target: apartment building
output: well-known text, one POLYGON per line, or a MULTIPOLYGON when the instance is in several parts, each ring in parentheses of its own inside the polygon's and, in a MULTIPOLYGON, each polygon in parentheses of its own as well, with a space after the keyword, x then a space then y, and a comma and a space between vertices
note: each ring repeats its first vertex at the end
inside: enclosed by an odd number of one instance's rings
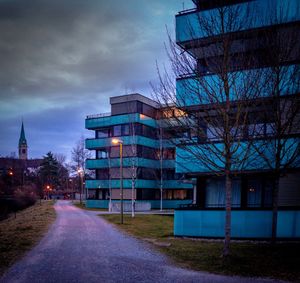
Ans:
POLYGON ((165 209, 178 207, 182 204, 192 203, 193 189, 191 182, 185 182, 184 175, 175 173, 175 145, 167 138, 169 129, 163 129, 160 122, 163 117, 163 109, 154 101, 140 94, 134 94, 110 97, 111 113, 107 113, 87 116, 85 123, 86 128, 95 132, 94 138, 86 140, 86 148, 94 152, 94 158, 86 161, 86 169, 95 170, 95 179, 85 181, 85 186, 87 190, 87 207, 98 207, 107 208, 110 200, 118 203, 120 199, 120 178, 122 173, 123 195, 125 202, 135 201, 136 207, 142 202, 150 204, 152 209, 165 209), (120 171, 120 143, 122 143, 122 168, 120 171))

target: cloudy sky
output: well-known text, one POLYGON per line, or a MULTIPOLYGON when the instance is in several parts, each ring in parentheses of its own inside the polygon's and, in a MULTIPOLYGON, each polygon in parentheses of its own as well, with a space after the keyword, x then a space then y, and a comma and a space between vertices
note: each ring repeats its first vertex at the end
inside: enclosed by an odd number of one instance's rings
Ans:
POLYGON ((135 92, 150 96, 151 90, 149 83, 156 81, 156 60, 160 65, 168 63, 163 43, 167 42, 166 25, 173 35, 175 14, 183 8, 183 1, 186 9, 192 5, 190 0, 82 0, 0 0, 0 156, 6 156, 17 151, 18 140, 22 118, 24 122, 30 158, 40 157, 49 151, 70 156, 70 151, 82 134, 87 137, 91 134, 83 128, 85 115, 105 112, 109 112, 109 97, 135 92))

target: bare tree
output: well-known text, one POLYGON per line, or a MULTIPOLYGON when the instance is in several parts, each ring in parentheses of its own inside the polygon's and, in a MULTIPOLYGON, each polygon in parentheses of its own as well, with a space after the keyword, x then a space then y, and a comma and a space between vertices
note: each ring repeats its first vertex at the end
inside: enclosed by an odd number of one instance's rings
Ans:
MULTIPOLYGON (((300 66, 294 62, 299 62, 300 56, 300 46, 299 39, 300 33, 299 24, 289 25, 282 25, 290 15, 291 6, 285 5, 277 6, 269 4, 270 17, 265 20, 271 27, 262 34, 261 39, 266 47, 264 54, 265 65, 271 67, 264 69, 263 78, 264 92, 267 96, 262 102, 263 111, 266 115, 263 120, 258 116, 256 123, 261 125, 255 134, 261 138, 260 143, 253 143, 255 149, 264 162, 263 165, 272 173, 273 187, 273 199, 272 242, 275 243, 277 235, 277 221, 279 200, 278 198, 280 178, 292 169, 300 166, 300 146, 299 142, 300 130, 300 98, 299 94, 300 90, 300 66)), ((300 13, 298 5, 298 10, 294 13, 300 13)))
POLYGON ((130 154, 131 174, 131 213, 132 217, 135 217, 135 200, 136 188, 137 168, 138 164, 137 151, 137 144, 136 125, 135 120, 133 114, 135 111, 132 104, 128 103, 127 104, 127 110, 129 114, 129 122, 130 142, 130 151, 129 156, 130 154))
POLYGON ((244 131, 248 124, 249 113, 253 111, 252 103, 260 94, 260 70, 250 69, 252 62, 251 53, 244 53, 245 49, 251 49, 250 43, 245 43, 232 34, 248 27, 252 19, 249 7, 245 9, 238 5, 232 5, 214 9, 212 13, 207 13, 197 17, 186 32, 192 38, 190 50, 187 52, 173 42, 169 36, 169 47, 167 51, 172 67, 172 74, 158 70, 160 84, 153 87, 154 95, 162 106, 167 107, 172 113, 172 117, 164 120, 174 131, 177 137, 174 141, 177 147, 177 155, 198 167, 200 171, 207 172, 216 176, 224 176, 226 196, 225 205, 225 235, 223 255, 228 257, 231 232, 232 182, 235 175, 241 172, 252 162, 250 158, 251 148, 251 141, 244 142, 244 131), (197 36, 197 32, 201 28, 202 42, 197 36), (179 78, 177 82, 177 92, 174 82, 174 77, 179 78), (210 42, 204 38, 214 37, 214 41, 210 42), (238 69, 249 69, 241 73, 238 69))
MULTIPOLYGON (((85 163, 86 159, 91 158, 91 154, 89 150, 85 149, 85 140, 84 136, 81 136, 79 140, 76 143, 74 147, 71 152, 72 161, 72 165, 71 167, 73 171, 76 175, 79 174, 83 174, 84 178, 87 174, 91 173, 85 169, 85 163), (82 172, 83 173, 78 173, 78 172, 82 172)), ((79 188, 80 196, 81 198, 82 191, 81 186, 82 186, 79 182, 83 182, 79 177, 78 183, 79 184, 79 188)))

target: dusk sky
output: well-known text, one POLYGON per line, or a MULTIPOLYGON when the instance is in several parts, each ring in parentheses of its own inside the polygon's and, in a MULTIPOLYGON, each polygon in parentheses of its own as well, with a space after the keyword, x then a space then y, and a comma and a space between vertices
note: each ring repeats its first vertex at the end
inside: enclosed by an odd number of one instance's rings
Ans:
POLYGON ((81 135, 88 137, 93 133, 84 129, 84 120, 86 115, 110 111, 109 97, 135 92, 150 96, 152 91, 149 82, 157 80, 156 61, 161 65, 169 63, 163 44, 167 42, 166 26, 174 37, 175 14, 182 9, 191 7, 191 0, 109 0, 0 0, 0 126, 1 130, 0 141, 0 156, 7 156, 17 151, 21 122, 23 117, 30 158, 40 157, 50 151, 64 154, 70 157, 70 151, 81 135))

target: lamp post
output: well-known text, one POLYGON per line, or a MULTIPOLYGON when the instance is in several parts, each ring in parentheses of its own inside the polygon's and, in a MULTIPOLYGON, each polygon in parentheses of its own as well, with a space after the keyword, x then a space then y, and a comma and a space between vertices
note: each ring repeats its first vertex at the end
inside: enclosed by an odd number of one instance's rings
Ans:
POLYGON ((83 183, 83 169, 81 168, 80 167, 77 171, 78 174, 80 178, 80 204, 82 204, 82 199, 83 183))
POLYGON ((123 224, 123 190, 123 141, 119 139, 114 139, 116 138, 112 139, 112 143, 115 144, 119 144, 120 146, 120 203, 121 209, 120 207, 121 219, 121 224, 123 224))

